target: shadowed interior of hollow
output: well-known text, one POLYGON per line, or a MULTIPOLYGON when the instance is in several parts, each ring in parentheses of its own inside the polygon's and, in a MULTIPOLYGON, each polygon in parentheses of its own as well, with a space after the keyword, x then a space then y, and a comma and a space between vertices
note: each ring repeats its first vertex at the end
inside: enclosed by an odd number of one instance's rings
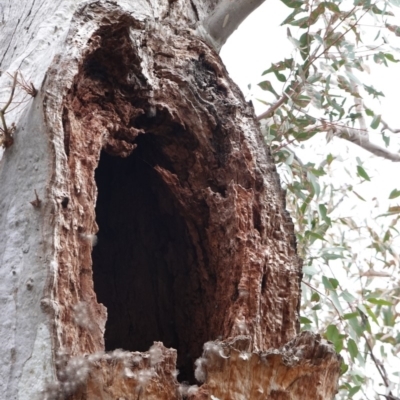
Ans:
POLYGON ((98 197, 96 207, 96 218, 99 226, 98 243, 93 252, 94 283, 98 301, 107 307, 108 316, 105 335, 106 350, 122 349, 133 351, 146 351, 156 341, 162 341, 166 347, 172 347, 178 350, 179 381, 193 381, 193 363, 202 351, 200 344, 207 339, 198 336, 205 332, 206 321, 195 253, 185 221, 181 215, 170 191, 152 166, 157 154, 156 146, 152 146, 154 139, 148 134, 138 137, 138 148, 127 158, 112 156, 103 151, 95 176, 98 189, 98 197), (204 326, 196 326, 199 320, 203 320, 204 326))

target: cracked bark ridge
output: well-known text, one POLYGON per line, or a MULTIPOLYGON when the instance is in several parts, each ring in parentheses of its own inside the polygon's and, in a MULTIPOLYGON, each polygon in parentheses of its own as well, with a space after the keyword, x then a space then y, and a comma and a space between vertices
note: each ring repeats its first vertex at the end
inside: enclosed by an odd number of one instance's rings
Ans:
POLYGON ((205 344, 205 350, 202 360, 202 365, 205 382, 201 387, 197 394, 189 397, 190 400, 200 400, 214 398, 225 400, 247 399, 256 400, 266 399, 273 400, 298 400, 311 399, 316 400, 333 399, 337 391, 337 382, 340 371, 341 358, 335 351, 331 343, 310 332, 303 332, 294 339, 278 350, 263 352, 247 352, 246 340, 249 344, 249 338, 239 337, 229 342, 213 342, 205 344))
MULTIPOLYGON (((241 335, 248 337, 248 353, 280 347, 294 338, 300 328, 298 319, 301 264, 296 254, 293 225, 284 207, 283 195, 275 168, 263 141, 251 107, 247 105, 240 91, 230 79, 217 54, 190 31, 156 23, 146 23, 124 12, 113 2, 96 2, 75 14, 65 52, 56 59, 47 77, 45 107, 54 153, 55 174, 50 185, 51 196, 54 200, 56 257, 50 283, 51 295, 45 304, 54 321, 55 351, 67 351, 72 357, 120 347, 125 350, 144 351, 155 340, 177 349, 177 364, 184 378, 193 383, 193 364, 202 352, 203 343, 219 338, 223 340, 241 335), (93 236, 99 228, 99 243, 92 254, 93 236), (102 186, 113 197, 104 200, 102 186), (138 226, 144 233, 132 233, 132 226, 138 226), (155 227, 153 218, 162 222, 162 229, 155 227), (60 87, 65 89, 62 98, 51 94, 60 92, 60 87), (150 204, 153 213, 143 212, 150 204)), ((111 386, 125 385, 123 376, 105 361, 100 368, 106 381, 114 377, 111 386)), ((163 381, 166 387, 177 387, 176 377, 171 375, 163 381)), ((96 373, 88 385, 94 390, 96 373)))
POLYGON ((332 344, 309 332, 303 332, 280 349, 263 352, 251 352, 251 338, 247 336, 238 336, 230 340, 209 342, 205 343, 203 356, 196 361, 196 374, 200 382, 204 382, 200 387, 196 385, 177 384, 176 377, 178 372, 175 368, 176 358, 176 350, 167 349, 160 343, 155 343, 146 353, 116 351, 106 354, 93 354, 71 362, 64 368, 66 379, 56 387, 48 387, 48 394, 66 395, 71 388, 75 389, 74 399, 115 399, 136 400, 140 398, 159 400, 207 400, 211 399, 230 400, 250 399, 255 400, 300 400, 309 399, 318 400, 333 399, 337 391, 337 383, 340 370, 341 357, 336 353, 332 344), (82 375, 85 380, 82 385, 82 375))
POLYGON ((181 399, 180 387, 176 380, 176 351, 172 349, 167 349, 160 343, 155 343, 147 353, 116 351, 102 355, 88 356, 83 359, 88 368, 86 384, 78 389, 74 396, 75 399, 115 399, 136 400, 141 398, 151 400, 168 400, 181 399))

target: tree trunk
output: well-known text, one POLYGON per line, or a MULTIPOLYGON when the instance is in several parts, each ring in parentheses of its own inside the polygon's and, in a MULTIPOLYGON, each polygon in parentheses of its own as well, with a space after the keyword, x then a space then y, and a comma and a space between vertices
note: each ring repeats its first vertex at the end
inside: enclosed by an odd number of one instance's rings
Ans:
POLYGON ((233 9, 226 0, 134 0, 118 1, 26 0, 12 3, 0 0, 2 17, 1 101, 9 98, 11 76, 18 69, 26 81, 39 89, 35 98, 24 99, 25 90, 18 84, 6 120, 10 127, 14 121, 13 145, 6 147, 0 167, 0 239, 2 324, 1 398, 8 399, 310 399, 332 399, 336 391, 341 360, 330 345, 314 333, 299 333, 299 313, 301 264, 296 252, 293 225, 284 207, 284 197, 277 174, 254 117, 254 113, 228 75, 216 51, 246 15, 263 1, 237 1, 233 9))

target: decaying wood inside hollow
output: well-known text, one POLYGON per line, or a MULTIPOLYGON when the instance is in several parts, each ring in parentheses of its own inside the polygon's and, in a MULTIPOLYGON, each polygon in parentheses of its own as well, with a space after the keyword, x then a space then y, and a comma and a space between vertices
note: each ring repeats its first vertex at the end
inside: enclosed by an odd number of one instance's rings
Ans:
MULTIPOLYGON (((59 205, 60 242, 54 292, 58 305, 55 328, 58 348, 74 356, 119 348, 134 351, 145 351, 155 340, 177 349, 177 363, 182 379, 193 383, 194 361, 201 356, 204 343, 244 335, 248 338, 248 353, 279 348, 296 336, 299 326, 298 318, 301 263, 296 254, 293 225, 284 207, 284 197, 275 168, 259 131, 252 107, 247 104, 238 88, 230 79, 217 54, 198 38, 185 31, 177 33, 168 26, 147 27, 125 14, 116 12, 108 21, 103 21, 88 41, 77 71, 63 102, 63 124, 66 179, 59 205), (92 238, 98 229, 98 243, 92 254, 92 238)), ((172 373, 169 382, 176 390, 176 399, 180 398, 176 376, 172 373)), ((71 383, 60 370, 59 379, 63 388, 71 383)), ((161 399, 160 394, 146 392, 148 398, 161 399)), ((123 379, 130 379, 128 371, 115 386, 123 385, 123 379)), ((106 362, 109 358, 100 358, 93 363, 106 362)))

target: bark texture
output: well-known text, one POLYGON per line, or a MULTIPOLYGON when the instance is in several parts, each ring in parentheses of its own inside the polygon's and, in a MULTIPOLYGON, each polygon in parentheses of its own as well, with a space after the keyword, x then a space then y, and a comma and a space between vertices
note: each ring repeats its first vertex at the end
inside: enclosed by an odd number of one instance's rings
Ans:
MULTIPOLYGON (((253 111, 228 75, 216 52, 197 35, 196 25, 218 2, 138 2, 133 9, 110 1, 95 1, 81 6, 71 19, 69 32, 49 68, 35 103, 41 140, 42 172, 37 181, 44 204, 35 213, 37 229, 42 229, 41 240, 32 241, 45 260, 35 266, 41 284, 34 288, 34 307, 41 307, 40 321, 26 321, 26 329, 34 327, 52 361, 42 396, 47 398, 106 399, 182 399, 254 399, 331 399, 335 392, 340 360, 328 345, 309 333, 298 336, 301 264, 296 252, 293 225, 285 207, 277 173, 261 136, 253 111), (194 384, 204 382, 200 389, 194 384)), ((7 181, 19 164, 28 169, 29 161, 12 164, 27 155, 12 152, 22 144, 23 133, 17 130, 15 143, 2 162, 2 182, 7 181)), ((16 354, 21 365, 25 358, 16 354)), ((39 353, 32 359, 42 360, 39 353)), ((9 394, 16 391, 9 385, 9 394)))

